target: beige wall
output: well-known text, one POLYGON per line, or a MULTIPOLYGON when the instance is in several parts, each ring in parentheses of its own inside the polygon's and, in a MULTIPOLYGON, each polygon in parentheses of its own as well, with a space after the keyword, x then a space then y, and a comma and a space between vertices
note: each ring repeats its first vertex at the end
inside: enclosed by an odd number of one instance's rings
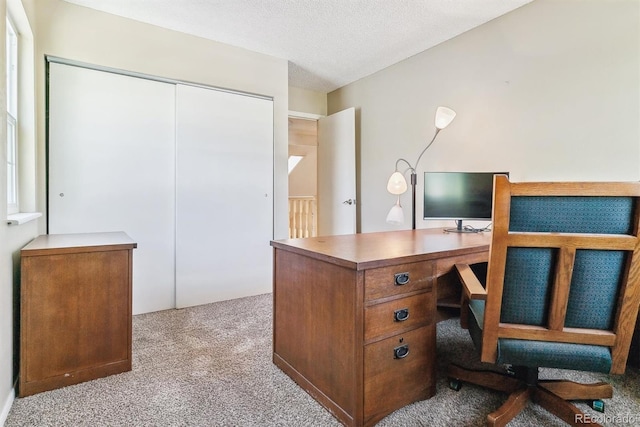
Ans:
POLYGON ((306 113, 314 115, 323 116, 327 115, 327 94, 322 92, 318 92, 290 86, 288 99, 289 101, 289 110, 292 112, 306 113))
POLYGON ((295 155, 304 156, 293 171, 289 175, 289 197, 304 197, 317 195, 317 146, 318 142, 317 129, 317 120, 309 119, 304 119, 289 117, 289 155, 295 155))
POLYGON ((295 148, 290 146, 290 153, 294 152, 298 155, 303 155, 304 157, 293 171, 289 175, 289 197, 300 197, 317 196, 317 147, 313 146, 299 146, 295 148))
MULTIPOLYGON (((475 171, 508 170, 513 180, 639 180, 640 175, 640 4, 637 0, 536 0, 528 5, 395 65, 329 94, 328 109, 329 114, 351 106, 357 109, 359 167, 358 171, 360 226, 362 232, 410 228, 410 193, 402 196, 406 220, 404 226, 391 226, 384 221, 395 197, 386 192, 386 181, 393 170, 395 158, 404 157, 413 163, 434 133, 433 116, 438 105, 450 106, 458 114, 451 126, 442 131, 419 165, 418 176, 425 171, 475 171)), ((442 225, 418 220, 418 228, 442 225)), ((418 218, 422 217, 421 197, 418 195, 418 218)))
POLYGON ((315 118, 327 115, 327 97, 326 93, 289 86, 289 113, 297 122, 305 119, 295 119, 295 117, 309 117, 309 123, 314 122, 313 134, 302 134, 292 131, 290 118, 289 137, 289 155, 304 155, 305 156, 289 176, 289 197, 317 196, 317 130, 315 118))

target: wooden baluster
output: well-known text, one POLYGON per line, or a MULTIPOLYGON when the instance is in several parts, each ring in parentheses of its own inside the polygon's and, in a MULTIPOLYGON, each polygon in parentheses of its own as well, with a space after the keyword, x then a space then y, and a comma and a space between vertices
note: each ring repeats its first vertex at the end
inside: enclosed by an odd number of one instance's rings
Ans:
POLYGON ((303 200, 298 200, 298 218, 297 229, 298 233, 297 236, 300 237, 304 237, 303 233, 302 232, 303 210, 303 200))
POLYGON ((312 224, 312 234, 314 237, 317 236, 317 202, 315 198, 312 201, 312 213, 313 217, 312 224))
POLYGON ((293 213, 292 215, 293 209, 293 204, 294 202, 290 197, 288 205, 289 221, 289 238, 293 238, 293 213))
POLYGON ((296 238, 298 237, 297 232, 297 211, 298 205, 297 200, 293 200, 293 216, 292 227, 293 233, 292 237, 296 238))
POLYGON ((298 212, 297 233, 297 237, 302 238, 300 237, 304 237, 303 233, 302 232, 303 212, 303 200, 299 199, 298 202, 298 212))
POLYGON ((315 197, 289 197, 289 238, 312 237, 316 237, 317 233, 317 203, 315 197))
POLYGON ((299 200, 295 200, 294 203, 294 227, 293 225, 294 231, 294 236, 292 237, 296 238, 300 237, 298 231, 298 222, 299 214, 298 216, 299 204, 299 200))
POLYGON ((304 220, 302 224, 302 228, 303 236, 305 237, 309 237, 308 232, 307 224, 308 220, 308 200, 304 199, 306 200, 301 201, 303 202, 303 216, 304 220))

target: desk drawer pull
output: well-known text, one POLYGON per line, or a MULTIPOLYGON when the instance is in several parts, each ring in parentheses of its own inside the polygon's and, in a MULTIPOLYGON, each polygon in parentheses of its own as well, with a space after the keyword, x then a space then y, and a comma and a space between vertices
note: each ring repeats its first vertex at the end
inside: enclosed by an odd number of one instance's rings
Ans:
POLYGON ((397 359, 401 359, 407 357, 409 353, 409 348, 408 344, 405 344, 394 348, 394 358, 397 359))
POLYGON ((404 309, 399 309, 394 311, 394 320, 397 322, 401 322, 407 320, 409 317, 409 309, 407 308, 402 308, 404 309))
POLYGON ((408 271, 403 273, 396 273, 394 276, 395 285, 401 286, 407 284, 409 281, 409 275, 408 271))

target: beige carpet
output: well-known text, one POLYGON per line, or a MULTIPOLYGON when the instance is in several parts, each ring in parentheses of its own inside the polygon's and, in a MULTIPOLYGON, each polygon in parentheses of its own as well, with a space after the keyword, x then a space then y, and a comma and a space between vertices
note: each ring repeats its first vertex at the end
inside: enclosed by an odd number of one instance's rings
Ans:
MULTIPOLYGON (((272 317, 272 294, 210 304, 181 310, 171 310, 135 316, 133 323, 133 371, 16 400, 8 416, 6 427, 23 426, 332 426, 340 425, 333 417, 271 363, 272 317)), ((500 405, 506 396, 465 384, 459 393, 449 389, 443 371, 450 360, 471 362, 474 352, 466 331, 460 329, 455 318, 438 324, 438 357, 439 371, 436 397, 399 409, 381 421, 378 426, 483 426, 486 414, 500 405)), ((573 380, 588 381, 610 380, 615 387, 614 398, 606 400, 608 421, 603 424, 625 426, 640 425, 640 374, 637 369, 629 369, 624 376, 611 377, 566 371, 560 372, 543 371, 542 376, 571 375, 573 380), (628 417, 635 417, 632 424, 628 417)), ((547 426, 564 425, 541 409, 531 406, 516 418, 509 426, 547 426)), ((585 405, 580 406, 586 412, 597 414, 585 405)))

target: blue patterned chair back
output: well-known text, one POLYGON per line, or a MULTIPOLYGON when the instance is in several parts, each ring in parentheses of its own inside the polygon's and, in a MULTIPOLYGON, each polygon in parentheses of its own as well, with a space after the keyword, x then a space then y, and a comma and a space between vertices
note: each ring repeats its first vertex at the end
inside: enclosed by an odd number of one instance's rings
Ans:
MULTIPOLYGON (((586 197, 518 196, 511 199, 509 231, 524 232, 617 234, 630 234, 633 230, 634 197, 586 197)), ((627 251, 578 249, 576 253, 565 323, 565 327, 611 330, 627 257, 627 251)), ((501 317, 501 322, 545 326, 548 316, 549 305, 556 268, 558 248, 525 248, 509 247, 507 253, 501 317)))
POLYGON ((478 341, 481 330, 482 361, 620 373, 624 371, 640 303, 640 183, 511 183, 506 176, 496 176, 494 182, 493 232, 486 286, 486 301, 473 302, 470 307, 480 321, 473 341, 478 341))

